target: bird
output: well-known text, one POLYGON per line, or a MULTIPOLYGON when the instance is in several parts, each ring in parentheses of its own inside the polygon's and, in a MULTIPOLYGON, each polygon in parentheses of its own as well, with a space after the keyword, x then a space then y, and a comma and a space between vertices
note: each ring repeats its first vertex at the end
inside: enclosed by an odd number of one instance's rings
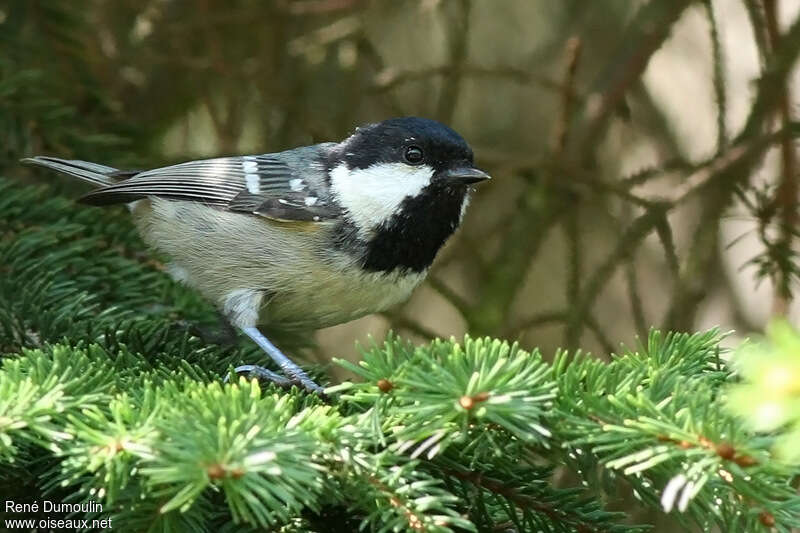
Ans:
POLYGON ((324 394, 324 390, 262 333, 265 326, 309 332, 386 310, 406 300, 425 278, 439 250, 460 225, 475 185, 491 177, 473 164, 473 151, 461 135, 438 121, 417 117, 398 117, 361 126, 341 142, 325 142, 279 152, 196 160, 148 170, 125 170, 86 161, 39 156, 24 159, 21 163, 47 168, 90 183, 95 187, 78 201, 95 207, 126 203, 144 242, 170 259, 166 271, 175 279, 195 289, 216 306, 228 323, 252 339, 280 368, 283 375, 257 365, 243 365, 234 369, 286 387, 296 385, 312 393, 324 394))

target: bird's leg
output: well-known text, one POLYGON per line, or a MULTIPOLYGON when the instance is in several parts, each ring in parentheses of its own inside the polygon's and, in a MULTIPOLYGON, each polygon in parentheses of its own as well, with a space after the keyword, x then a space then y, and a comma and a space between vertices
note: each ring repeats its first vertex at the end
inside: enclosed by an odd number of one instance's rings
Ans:
POLYGON ((274 345, 255 327, 245 327, 241 330, 268 354, 274 362, 279 365, 287 379, 263 367, 252 365, 245 365, 235 368, 235 373, 249 373, 273 382, 280 386, 284 387, 295 383, 300 385, 308 391, 323 395, 323 388, 318 385, 296 364, 287 357, 274 345))

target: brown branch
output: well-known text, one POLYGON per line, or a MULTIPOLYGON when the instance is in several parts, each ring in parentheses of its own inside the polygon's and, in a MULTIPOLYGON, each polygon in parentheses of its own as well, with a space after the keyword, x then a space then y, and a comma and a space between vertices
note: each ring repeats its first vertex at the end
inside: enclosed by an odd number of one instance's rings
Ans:
POLYGON ((733 445, 724 441, 716 443, 702 435, 696 437, 694 443, 686 440, 679 440, 663 435, 656 436, 657 441, 671 443, 682 449, 700 448, 711 451, 724 460, 733 462, 742 467, 746 467, 753 466, 758 464, 758 460, 749 455, 739 453, 733 445))
POLYGON ((621 38, 618 51, 613 54, 601 77, 601 83, 594 84, 601 87, 591 98, 587 98, 585 118, 587 126, 582 129, 583 135, 576 147, 585 163, 589 163, 597 143, 607 124, 612 112, 619 107, 629 89, 643 74, 652 56, 662 45, 667 38, 670 30, 686 8, 693 2, 689 0, 673 0, 669 2, 649 2, 640 9, 621 38))
POLYGON ((407 499, 397 494, 398 493, 374 476, 371 475, 366 478, 368 482, 382 493, 387 499, 392 506, 402 511, 408 523, 409 528, 415 531, 428 531, 421 517, 411 509, 407 499))
POLYGON ((470 329, 477 334, 497 335, 508 320, 508 315, 515 300, 519 294, 518 290, 528 271, 531 259, 535 256, 550 229, 567 211, 569 199, 565 193, 553 194, 546 203, 541 201, 542 195, 547 193, 536 186, 529 186, 519 197, 516 203, 517 215, 512 218, 504 233, 500 249, 493 259, 495 266, 486 276, 486 281, 482 284, 477 303, 466 318, 470 329))
POLYGON ((595 524, 583 520, 578 516, 573 515, 567 510, 549 505, 531 496, 520 493, 517 489, 508 486, 502 481, 488 476, 480 472, 455 470, 456 469, 443 469, 443 473, 460 480, 466 481, 479 488, 485 489, 510 501, 520 508, 534 511, 543 514, 556 523, 568 523, 574 525, 581 532, 599 531, 606 531, 606 529, 597 529, 595 524))
POLYGON ((516 325, 511 327, 504 333, 503 337, 514 337, 528 329, 546 324, 562 322, 566 320, 567 315, 567 311, 545 311, 528 318, 516 325))
POLYGON ((468 56, 469 33, 472 7, 472 0, 460 0, 457 9, 457 18, 449 22, 449 31, 448 36, 450 52, 450 64, 456 67, 451 73, 445 76, 439 96, 437 106, 436 115, 441 122, 448 123, 452 122, 458 100, 461 87, 462 76, 459 67, 465 63, 468 56))
MULTIPOLYGON (((636 269, 636 250, 630 254, 625 266, 627 294, 633 317, 634 326, 637 334, 641 339, 646 339, 648 331, 647 323, 642 298, 640 294, 638 276, 636 269)), ((620 232, 625 225, 630 223, 632 216, 633 206, 625 202, 622 206, 622 211, 620 219, 608 214, 615 232, 620 232)))
POLYGON ((621 263, 628 260, 643 241, 645 237, 654 230, 659 218, 663 216, 663 209, 652 208, 638 217, 624 230, 615 248, 609 254, 607 258, 594 272, 586 283, 577 301, 573 303, 567 322, 567 334, 570 339, 580 339, 583 331, 583 327, 586 323, 596 299, 603 288, 621 263))
MULTIPOLYGON (((376 47, 369 39, 365 32, 361 31, 355 40, 358 52, 372 67, 378 73, 386 71, 385 61, 376 47)), ((402 116, 406 114, 396 95, 390 92, 384 92, 382 95, 382 103, 387 107, 389 112, 393 115, 402 116)))
POLYGON ((769 57, 767 69, 759 81, 759 89, 742 132, 738 135, 733 147, 707 167, 694 173, 676 193, 675 201, 680 202, 707 186, 718 187, 713 193, 707 195, 702 207, 702 218, 696 229, 692 244, 687 254, 689 260, 682 269, 681 277, 673 293, 672 301, 664 320, 664 329, 686 329, 691 327, 697 302, 705 296, 708 283, 713 281, 713 256, 716 252, 719 216, 727 206, 738 184, 746 181, 749 171, 774 141, 796 137, 796 124, 789 124, 779 131, 760 136, 754 141, 749 140, 765 130, 768 117, 775 108, 800 49, 800 16, 791 25, 769 57))
POLYGON ((780 131, 767 134, 754 139, 750 138, 740 137, 737 144, 723 153, 714 156, 697 164, 690 164, 681 158, 670 161, 659 167, 646 170, 624 178, 619 183, 617 187, 621 190, 627 190, 642 184, 662 174, 684 171, 690 171, 689 176, 667 196, 658 196, 647 199, 638 197, 638 203, 680 203, 689 197, 716 175, 726 171, 732 167, 753 158, 758 158, 775 143, 780 141, 785 137, 797 136, 797 126, 790 123, 780 131))
MULTIPOLYGON (((661 205, 667 207, 673 207, 684 202, 700 191, 718 176, 728 172, 738 165, 750 164, 762 156, 771 145, 787 137, 791 138, 797 135, 797 126, 790 122, 782 130, 761 136, 755 139, 740 138, 736 144, 723 153, 712 157, 700 163, 687 168, 684 162, 677 160, 669 163, 660 168, 652 169, 623 179, 618 183, 599 182, 598 188, 620 194, 624 198, 644 207, 661 205), (644 198, 631 194, 628 189, 637 186, 659 174, 679 171, 685 169, 692 170, 689 175, 667 195, 660 195, 644 198)), ((577 175, 580 180, 587 179, 582 175, 577 175)))
POLYGON ((464 316, 469 313, 470 307, 469 303, 458 294, 445 284, 441 280, 434 276, 429 276, 427 280, 429 286, 437 292, 464 316))
POLYGON ((761 3, 757 0, 744 0, 744 4, 747 11, 750 24, 754 36, 754 40, 758 51, 760 63, 762 68, 766 65, 766 61, 768 53, 768 38, 766 34, 766 27, 765 16, 763 12, 761 3))
POLYGON ((674 279, 678 278, 680 274, 680 266, 671 227, 667 218, 667 213, 665 212, 660 220, 657 221, 656 227, 656 231, 665 253, 666 262, 674 279))
POLYGON ((295 1, 283 0, 278 0, 276 7, 292 15, 314 15, 327 14, 338 11, 349 10, 359 6, 364 0, 299 0, 295 1))
MULTIPOLYGON (((583 257, 582 256, 582 248, 580 226, 580 213, 579 204, 577 201, 563 222, 566 239, 566 260, 568 267, 567 279, 565 284, 566 292, 566 302, 577 302, 581 287, 583 257)), ((573 351, 577 349, 579 339, 572 337, 568 335, 570 328, 565 328, 565 346, 568 350, 573 351)))
MULTIPOLYGON (((569 320, 572 338, 579 338, 592 304, 607 280, 621 263, 635 252, 642 239, 662 223, 667 211, 684 202, 731 172, 741 172, 760 158, 767 149, 784 135, 792 135, 791 128, 787 127, 780 132, 762 136, 755 140, 741 140, 724 153, 701 164, 682 184, 674 189, 670 195, 648 199, 637 197, 626 191, 624 186, 590 179, 578 171, 572 174, 574 182, 584 183, 595 190, 618 193, 624 198, 634 203, 648 208, 648 212, 639 219, 639 224, 630 226, 621 244, 593 274, 585 284, 581 295, 575 305, 573 317, 569 320), (635 241, 623 242, 631 237, 635 241), (624 251, 625 257, 619 256, 624 251)), ((667 321, 671 323, 676 311, 685 307, 686 302, 691 301, 693 297, 686 299, 684 283, 678 283, 682 289, 677 291, 667 321)), ((661 237, 665 245, 674 272, 675 260, 669 236, 664 233, 662 228, 661 237)), ((524 323, 511 329, 512 333, 539 325, 538 316, 530 325, 524 323)), ((556 321, 556 317, 546 316, 547 321, 556 321)), ((487 298, 494 299, 488 293, 487 298)), ((703 246, 707 244, 703 238, 703 246)))
POLYGON ((461 232, 454 244, 443 252, 441 258, 437 260, 435 269, 440 272, 445 266, 457 261, 462 261, 463 266, 474 269, 477 274, 482 277, 487 271, 491 265, 481 254, 480 248, 491 238, 497 234, 509 221, 502 219, 488 228, 474 235, 467 232, 461 232), (464 262, 465 255, 461 252, 466 252, 470 259, 464 262))
MULTIPOLYGON (((610 339, 606 335, 596 318, 591 314, 587 314, 584 320, 590 331, 592 332, 604 351, 609 356, 615 352, 614 346, 610 339)), ((573 349, 575 348, 571 347, 569 348, 573 349)))
POLYGON ((709 294, 711 287, 719 280, 718 271, 714 269, 715 257, 718 253, 719 233, 719 221, 728 205, 735 186, 746 178, 748 167, 730 170, 727 174, 721 174, 716 187, 703 196, 699 209, 700 219, 696 222, 691 242, 673 287, 670 292, 670 303, 662 321, 662 329, 672 331, 687 331, 693 328, 699 303, 709 294))
POLYGON ((295 38, 289 41, 287 45, 287 49, 290 56, 297 56, 305 54, 317 48, 324 47, 357 34, 362 29, 362 21, 355 15, 349 15, 337 19, 329 24, 320 28, 316 29, 309 33, 295 38))
MULTIPOLYGON (((572 116, 574 100, 574 84, 581 52, 581 39, 574 37, 567 41, 566 50, 567 64, 561 97, 561 110, 560 117, 556 124, 554 139, 553 157, 558 167, 562 159, 567 143, 572 116)), ((580 216, 580 204, 576 201, 563 223, 567 242, 567 261, 569 269, 566 287, 566 302, 576 301, 580 290, 583 258, 582 254, 581 235, 579 230, 580 216)), ((577 346, 577 340, 566 335, 568 328, 565 332, 567 349, 574 350, 577 346)), ((551 182, 560 172, 545 173, 545 179, 551 182)))
POLYGON ((576 92, 574 87, 578 64, 581 56, 582 46, 582 40, 578 37, 572 37, 567 42, 566 46, 567 66, 561 91, 561 113, 556 125, 553 151, 559 158, 563 153, 568 140, 569 128, 572 118, 576 92))
POLYGON ((403 328, 428 340, 430 340, 440 337, 437 333, 421 325, 416 322, 397 313, 392 313, 384 312, 379 314, 388 320, 393 329, 396 328, 403 328))
POLYGON ((754 135, 764 127, 764 117, 770 114, 776 107, 780 100, 780 93, 785 91, 786 83, 791 73, 800 51, 800 17, 798 17, 781 37, 773 49, 768 61, 766 68, 758 82, 758 91, 754 102, 750 109, 749 115, 738 139, 745 139, 754 135))
POLYGON ((628 291, 628 295, 637 335, 643 340, 647 338, 648 328, 642 301, 638 287, 638 278, 635 267, 635 259, 634 254, 632 254, 626 266, 626 279, 628 291))
MULTIPOLYGON (((759 461, 750 455, 742 453, 727 441, 723 441, 716 443, 701 434, 693 436, 693 440, 678 439, 661 434, 654 437, 657 441, 673 444, 682 449, 686 450, 695 448, 708 450, 716 454, 722 459, 728 461, 732 461, 742 467, 747 467, 758 465, 759 461)), ((612 422, 601 418, 592 414, 587 414, 587 417, 601 427, 625 425, 618 422, 612 422)))
POLYGON ((724 73, 725 69, 724 58, 720 41, 717 19, 715 15, 712 0, 703 0, 703 2, 710 28, 709 32, 712 45, 713 71, 713 84, 717 108, 717 151, 718 153, 724 150, 728 142, 726 127, 727 99, 726 97, 724 73))
MULTIPOLYGON (((204 87, 203 92, 203 100, 212 122, 222 153, 229 153, 234 152, 241 133, 241 121, 242 117, 240 111, 241 95, 237 93, 216 95, 212 93, 209 87, 204 87), (225 117, 221 115, 220 108, 225 108, 225 117), (220 104, 217 108, 215 96, 219 99, 220 104)), ((231 71, 230 62, 226 60, 223 42, 219 32, 219 26, 212 22, 207 22, 202 28, 211 64, 211 68, 224 79, 230 78, 239 73, 231 71)), ((204 0, 199 4, 209 15, 206 20, 214 21, 210 14, 214 12, 209 0, 204 0)))
POLYGON ((731 148, 719 157, 714 159, 710 164, 692 173, 679 185, 673 189, 672 193, 661 200, 674 205, 681 203, 700 190, 714 178, 726 172, 749 157, 763 153, 767 146, 761 142, 749 144, 740 144, 731 148))
MULTIPOLYGON (((785 250, 791 250, 794 232, 798 222, 797 201, 798 190, 796 154, 792 138, 785 134, 781 138, 781 149, 782 175, 776 194, 775 202, 780 209, 780 238, 781 248, 785 250)), ((791 287, 792 271, 781 270, 779 279, 776 284, 773 305, 773 314, 781 316, 786 316, 792 299, 791 287)), ((782 37, 779 32, 777 6, 776 0, 763 0, 767 32, 771 48, 775 50, 779 49, 782 37)), ((788 85, 788 80, 784 80, 780 91, 778 107, 784 131, 792 121, 791 102, 788 85)))
POLYGON ((443 65, 425 69, 410 71, 401 71, 391 68, 387 68, 381 71, 376 75, 372 89, 379 92, 388 91, 402 84, 425 79, 435 76, 448 76, 458 72, 462 77, 496 78, 503 79, 524 85, 538 85, 556 91, 561 91, 561 85, 549 79, 531 74, 523 70, 508 66, 486 67, 471 65, 443 65))

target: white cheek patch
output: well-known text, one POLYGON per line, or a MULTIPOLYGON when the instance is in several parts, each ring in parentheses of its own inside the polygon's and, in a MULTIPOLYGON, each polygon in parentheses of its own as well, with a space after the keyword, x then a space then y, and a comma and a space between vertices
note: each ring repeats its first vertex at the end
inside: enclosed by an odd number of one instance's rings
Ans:
POLYGON ((397 210, 405 198, 416 195, 424 188, 430 184, 434 171, 430 166, 412 166, 401 163, 379 163, 364 169, 350 169, 343 163, 331 170, 331 188, 339 203, 347 210, 350 217, 362 233, 367 232, 390 218, 397 210))
POLYGON ((470 195, 469 193, 464 196, 461 207, 459 217, 458 223, 460 224, 463 220, 467 208, 470 202, 470 195))

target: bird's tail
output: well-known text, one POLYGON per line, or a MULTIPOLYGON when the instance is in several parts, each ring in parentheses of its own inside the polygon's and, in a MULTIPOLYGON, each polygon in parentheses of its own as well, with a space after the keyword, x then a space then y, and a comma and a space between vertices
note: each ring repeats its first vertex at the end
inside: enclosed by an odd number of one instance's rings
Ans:
POLYGON ((41 156, 31 157, 20 161, 24 164, 38 166, 48 168, 80 179, 97 186, 106 186, 111 185, 117 182, 119 177, 120 171, 116 168, 89 162, 78 160, 68 160, 51 157, 41 156))

